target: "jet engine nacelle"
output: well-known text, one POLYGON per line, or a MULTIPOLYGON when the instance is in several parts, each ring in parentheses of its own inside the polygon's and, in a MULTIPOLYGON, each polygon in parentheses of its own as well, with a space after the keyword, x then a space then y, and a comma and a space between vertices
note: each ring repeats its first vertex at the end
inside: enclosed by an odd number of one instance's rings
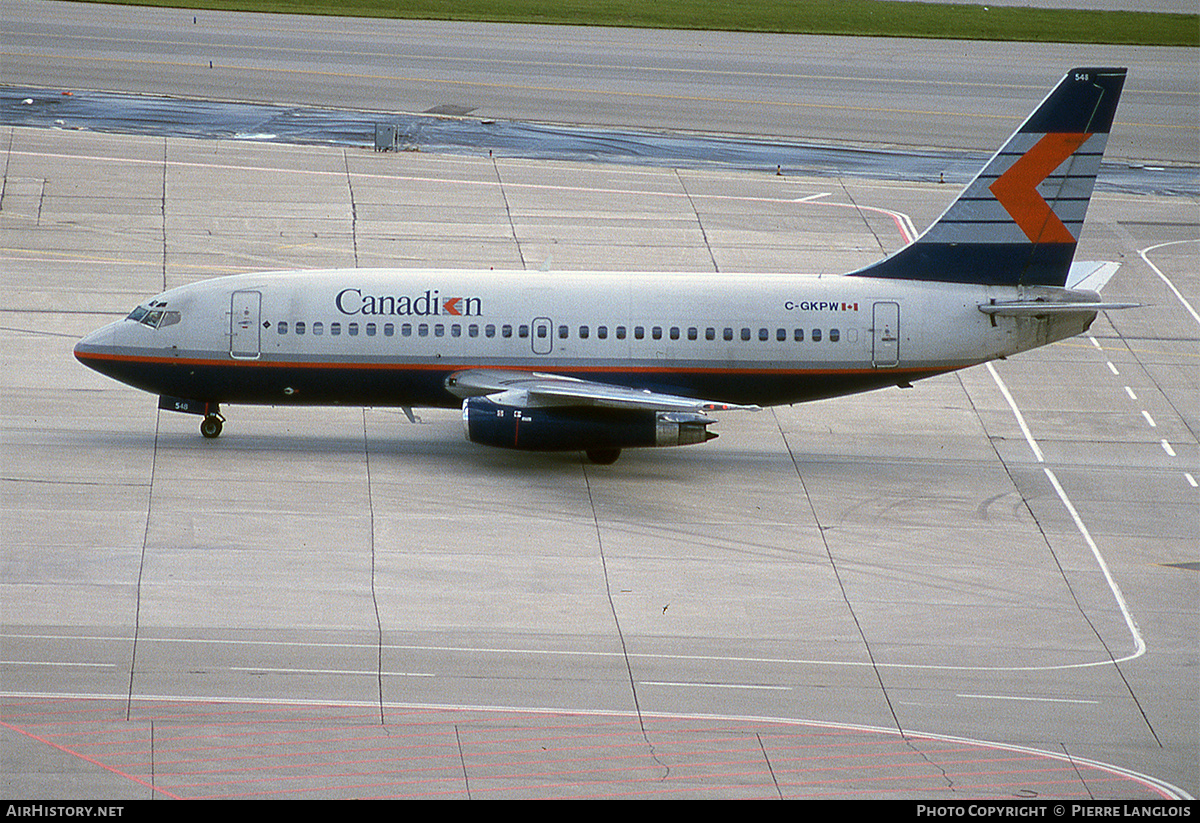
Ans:
POLYGON ((471 442, 490 446, 531 451, 584 451, 597 454, 614 453, 624 448, 679 446, 706 442, 718 436, 706 429, 715 419, 698 413, 588 407, 516 407, 497 403, 486 397, 468 397, 463 404, 463 418, 466 437, 471 442))

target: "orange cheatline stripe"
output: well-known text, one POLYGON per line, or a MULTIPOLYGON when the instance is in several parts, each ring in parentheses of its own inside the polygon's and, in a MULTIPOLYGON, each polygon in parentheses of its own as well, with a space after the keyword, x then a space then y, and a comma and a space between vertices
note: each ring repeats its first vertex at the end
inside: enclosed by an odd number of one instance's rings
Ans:
POLYGON ((1037 186, 1080 147, 1091 135, 1087 133, 1047 133, 988 188, 1026 235, 1032 243, 1074 243, 1076 240, 1037 190, 1037 186))
POLYGON ((534 373, 543 371, 579 373, 698 374, 785 374, 826 375, 929 373, 954 371, 964 365, 893 367, 884 368, 864 367, 838 368, 761 368, 750 366, 713 367, 703 366, 688 367, 619 365, 615 366, 568 365, 560 364, 552 366, 539 365, 441 364, 321 361, 271 361, 248 359, 211 359, 102 354, 90 353, 76 353, 79 360, 171 365, 216 366, 242 368, 272 368, 424 371, 444 371, 449 372, 485 369, 534 373))

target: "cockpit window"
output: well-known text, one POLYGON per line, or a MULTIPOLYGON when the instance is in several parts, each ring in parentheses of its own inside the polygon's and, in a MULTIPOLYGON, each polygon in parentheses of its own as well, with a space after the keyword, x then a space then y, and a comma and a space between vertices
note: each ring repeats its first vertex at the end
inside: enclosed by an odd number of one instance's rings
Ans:
POLYGON ((152 328, 160 328, 176 324, 181 321, 181 314, 177 311, 170 311, 159 308, 151 308, 143 306, 138 306, 128 315, 126 319, 137 322, 152 328))

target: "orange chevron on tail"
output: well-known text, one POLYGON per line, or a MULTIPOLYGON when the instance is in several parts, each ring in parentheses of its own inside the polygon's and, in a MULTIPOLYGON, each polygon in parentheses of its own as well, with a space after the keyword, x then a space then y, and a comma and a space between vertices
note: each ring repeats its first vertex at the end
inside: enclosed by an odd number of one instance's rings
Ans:
POLYGON ((1032 243, 1072 243, 1076 240, 1053 210, 1036 188, 1092 135, 1085 133, 1048 133, 1040 140, 993 183, 989 189, 1032 243))

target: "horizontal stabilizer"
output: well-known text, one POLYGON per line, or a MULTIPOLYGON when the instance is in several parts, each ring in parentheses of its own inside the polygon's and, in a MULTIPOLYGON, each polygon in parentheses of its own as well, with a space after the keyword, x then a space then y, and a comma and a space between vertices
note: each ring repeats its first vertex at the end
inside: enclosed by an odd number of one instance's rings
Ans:
POLYGON ((1062 302, 1034 301, 1011 301, 982 304, 978 307, 981 312, 995 316, 1026 317, 1046 316, 1060 314, 1089 313, 1108 310, 1135 308, 1141 305, 1136 303, 1068 301, 1062 302))
POLYGON ((1120 262, 1090 261, 1078 261, 1071 264, 1065 286, 1069 289, 1083 289, 1098 292, 1106 285, 1120 267, 1120 262))

